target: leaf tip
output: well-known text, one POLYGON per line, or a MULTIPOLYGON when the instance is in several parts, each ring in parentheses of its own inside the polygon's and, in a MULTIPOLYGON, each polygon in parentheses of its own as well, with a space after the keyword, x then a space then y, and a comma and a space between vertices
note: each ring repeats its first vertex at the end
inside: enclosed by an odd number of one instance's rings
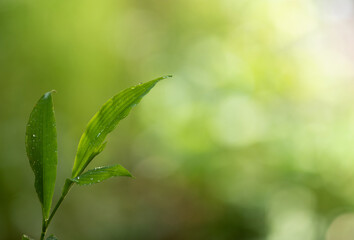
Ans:
POLYGON ((174 76, 170 74, 169 75, 165 75, 158 78, 153 81, 160 81, 166 79, 171 78, 174 76))
POLYGON ((161 77, 161 81, 163 79, 171 78, 174 76, 170 74, 167 75, 165 75, 161 77))
POLYGON ((52 96, 53 93, 57 93, 56 90, 52 90, 48 92, 47 92, 43 95, 43 99, 46 99, 52 96))

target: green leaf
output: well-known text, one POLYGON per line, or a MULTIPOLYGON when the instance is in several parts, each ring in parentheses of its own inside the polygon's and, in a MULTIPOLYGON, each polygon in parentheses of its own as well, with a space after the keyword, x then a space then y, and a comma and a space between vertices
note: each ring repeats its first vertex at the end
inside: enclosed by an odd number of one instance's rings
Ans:
POLYGON ((22 240, 33 240, 33 239, 27 236, 28 235, 23 235, 22 238, 22 240))
POLYGON ((56 125, 53 106, 52 96, 52 92, 48 92, 41 97, 32 111, 27 125, 26 136, 26 149, 30 164, 35 176, 35 188, 40 201, 42 205, 42 213, 44 219, 48 219, 50 211, 55 185, 57 161, 57 142, 56 125))
POLYGON ((169 75, 126 89, 119 93, 112 98, 108 100, 89 122, 80 140, 72 172, 72 178, 75 178, 80 175, 95 156, 102 152, 105 145, 104 141, 107 135, 112 132, 119 122, 127 116, 132 108, 139 103, 144 96, 160 81, 171 76, 169 75))
POLYGON ((47 239, 48 240, 58 240, 54 235, 50 235, 47 239))
POLYGON ((132 177, 132 176, 128 170, 121 166, 122 165, 116 164, 118 165, 103 167, 99 167, 92 170, 90 170, 75 178, 70 180, 80 185, 89 185, 101 182, 101 181, 117 176, 123 176, 132 177))

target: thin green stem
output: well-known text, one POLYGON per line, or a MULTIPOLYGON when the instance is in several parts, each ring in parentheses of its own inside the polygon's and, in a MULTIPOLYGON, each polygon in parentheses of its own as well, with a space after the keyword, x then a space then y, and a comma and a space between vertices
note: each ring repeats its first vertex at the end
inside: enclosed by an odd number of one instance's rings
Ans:
POLYGON ((68 179, 67 179, 64 185, 61 197, 60 198, 54 208, 47 221, 43 219, 42 227, 42 231, 40 240, 44 240, 45 235, 50 223, 52 220, 56 212, 65 198, 71 188, 73 184, 73 182, 68 179))
POLYGON ((57 203, 50 216, 48 220, 47 221, 46 225, 48 226, 50 223, 56 212, 60 206, 63 201, 65 197, 65 196, 62 195, 57 203))
POLYGON ((47 229, 47 225, 45 220, 43 218, 42 225, 42 230, 40 240, 43 240, 45 236, 47 229))

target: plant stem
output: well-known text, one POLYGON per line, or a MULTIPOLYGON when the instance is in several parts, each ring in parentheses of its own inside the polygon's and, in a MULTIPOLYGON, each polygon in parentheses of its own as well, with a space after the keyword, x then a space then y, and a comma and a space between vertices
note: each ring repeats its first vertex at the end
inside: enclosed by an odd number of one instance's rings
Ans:
POLYGON ((61 197, 60 198, 54 208, 47 221, 43 219, 42 227, 42 231, 41 235, 40 240, 44 240, 45 235, 50 223, 52 220, 56 212, 65 198, 73 184, 73 182, 67 179, 64 185, 61 197))
POLYGON ((42 225, 42 230, 40 240, 43 240, 45 236, 47 228, 46 222, 43 218, 42 225))
POLYGON ((62 196, 64 195, 62 195, 57 203, 50 216, 46 223, 46 224, 48 228, 48 224, 49 225, 57 210, 63 201, 66 195, 62 196))

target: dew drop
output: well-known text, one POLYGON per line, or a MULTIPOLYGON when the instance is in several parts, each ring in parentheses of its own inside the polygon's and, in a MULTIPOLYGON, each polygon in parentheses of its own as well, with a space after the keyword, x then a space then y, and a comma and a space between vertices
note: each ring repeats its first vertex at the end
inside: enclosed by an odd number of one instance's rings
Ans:
POLYGON ((36 137, 36 135, 34 134, 31 136, 36 137))

